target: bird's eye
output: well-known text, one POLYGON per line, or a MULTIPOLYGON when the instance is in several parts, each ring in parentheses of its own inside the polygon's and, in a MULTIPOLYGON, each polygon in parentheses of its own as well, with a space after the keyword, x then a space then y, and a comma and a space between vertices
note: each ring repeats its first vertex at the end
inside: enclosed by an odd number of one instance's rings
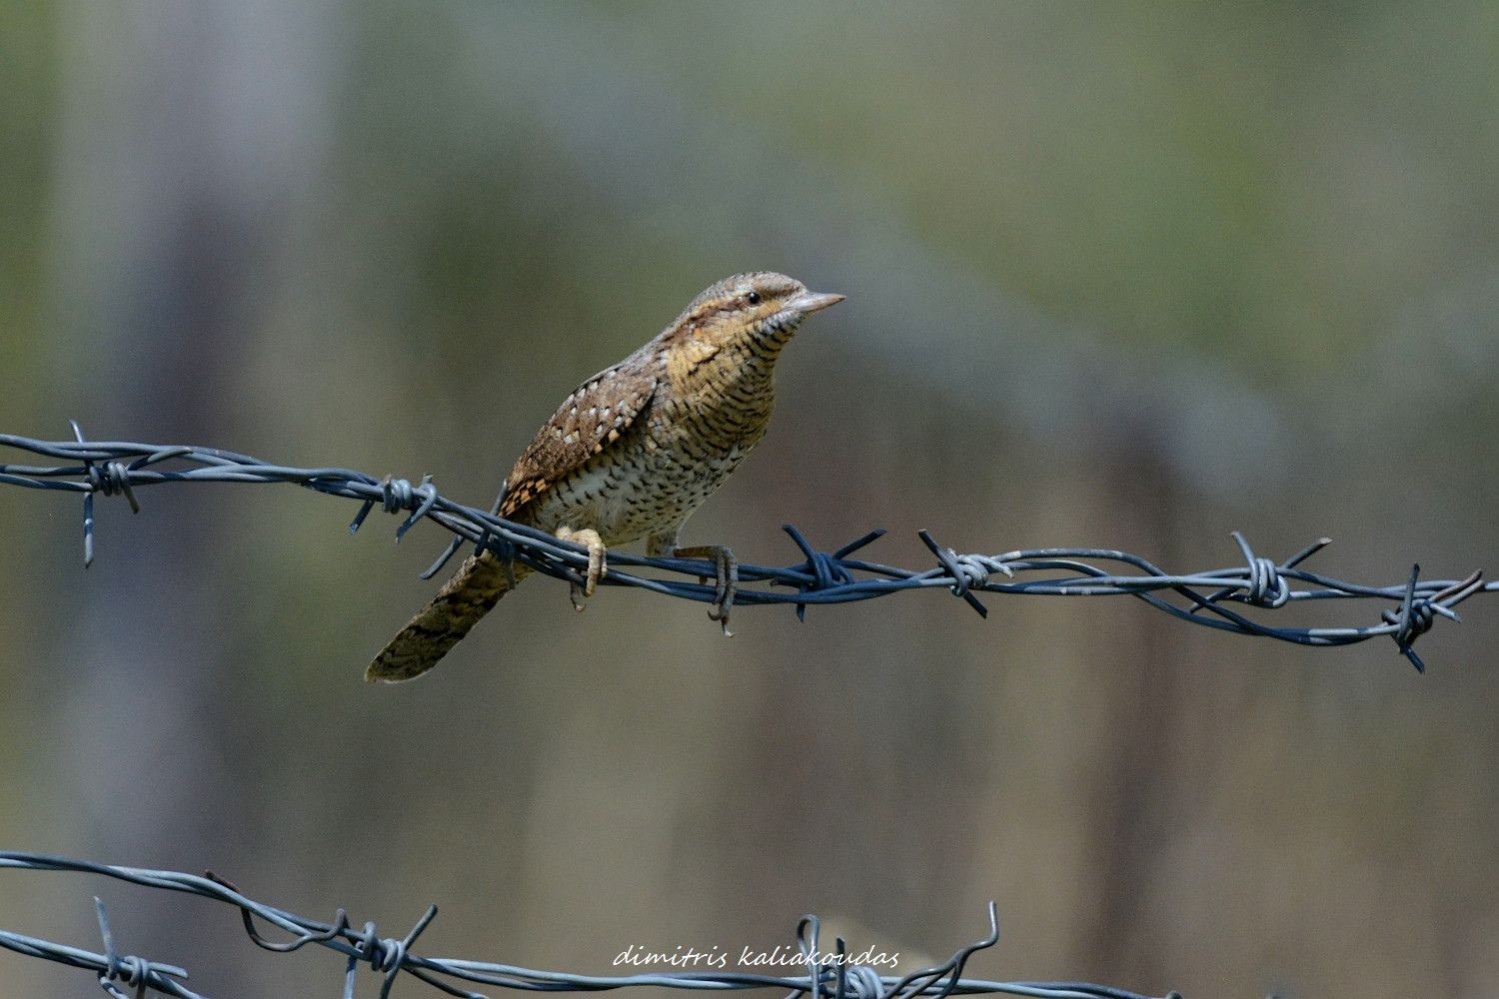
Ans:
POLYGON ((751 305, 757 305, 761 301, 761 297, 759 293, 751 290, 746 297, 746 301, 751 305))

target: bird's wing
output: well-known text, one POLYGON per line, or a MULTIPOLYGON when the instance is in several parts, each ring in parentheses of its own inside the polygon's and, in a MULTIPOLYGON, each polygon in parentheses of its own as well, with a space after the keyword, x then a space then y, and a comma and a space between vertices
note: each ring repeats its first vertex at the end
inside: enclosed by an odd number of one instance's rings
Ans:
POLYGON ((624 435, 649 404, 660 380, 632 357, 591 377, 568 396, 521 456, 506 480, 506 493, 499 515, 509 519, 547 490, 624 435))

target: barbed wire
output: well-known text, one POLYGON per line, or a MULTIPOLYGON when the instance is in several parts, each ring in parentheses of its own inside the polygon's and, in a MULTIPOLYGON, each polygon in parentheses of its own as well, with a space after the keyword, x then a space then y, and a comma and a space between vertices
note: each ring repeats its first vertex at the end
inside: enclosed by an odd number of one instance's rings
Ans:
MULTIPOLYGON (((1042 596, 1132 596, 1177 619, 1208 628, 1311 646, 1343 646, 1387 636, 1419 672, 1426 667, 1413 645, 1441 616, 1459 622, 1455 607, 1477 593, 1499 590, 1477 570, 1461 580, 1426 580, 1414 565, 1403 583, 1375 587, 1347 582, 1307 570, 1303 563, 1331 542, 1323 537, 1281 562, 1257 555, 1240 532, 1231 533, 1244 561, 1237 565, 1188 574, 1169 574, 1138 554, 1103 548, 1023 548, 996 555, 960 554, 920 530, 919 537, 937 560, 933 568, 907 569, 853 557, 886 532, 875 530, 829 553, 816 550, 796 527, 784 526, 803 560, 784 567, 740 565, 732 576, 709 585, 715 566, 701 560, 639 556, 612 552, 603 584, 636 587, 678 598, 713 604, 726 629, 729 606, 791 604, 803 619, 808 606, 857 602, 909 590, 947 590, 987 617, 978 593, 1042 596), (1303 601, 1372 600, 1390 603, 1372 625, 1297 627, 1273 627, 1251 617, 1303 601), (643 576, 620 569, 654 569, 668 578, 643 576)), ((588 561, 587 549, 524 525, 499 518, 500 498, 486 511, 441 496, 428 474, 415 485, 404 479, 372 476, 345 468, 295 468, 216 448, 87 440, 74 422, 75 441, 50 442, 0 433, 0 445, 67 462, 53 467, 0 463, 0 484, 83 494, 85 566, 94 558, 94 496, 123 496, 138 513, 137 488, 170 483, 291 483, 362 504, 348 528, 356 533, 374 507, 406 516, 395 531, 399 542, 419 520, 430 520, 455 535, 447 549, 422 576, 433 577, 465 543, 572 584, 582 584, 588 561)))
MULTIPOLYGON (((874 966, 850 964, 847 943, 839 937, 832 951, 821 951, 819 919, 804 915, 796 931, 797 962, 806 968, 805 976, 774 976, 725 970, 657 972, 623 976, 596 976, 529 969, 507 964, 418 956, 411 948, 437 915, 436 905, 429 908, 402 939, 381 938, 372 922, 355 931, 345 909, 336 910, 332 923, 318 922, 248 898, 231 883, 208 872, 203 877, 177 872, 113 866, 28 852, 0 851, 0 869, 86 873, 153 889, 189 894, 237 907, 247 936, 261 949, 285 954, 313 944, 345 956, 343 999, 353 999, 358 971, 365 967, 382 976, 379 996, 387 999, 402 973, 459 999, 490 999, 460 983, 535 992, 582 992, 644 987, 713 991, 775 988, 810 999, 942 999, 954 995, 998 994, 1049 999, 1152 999, 1128 990, 1080 982, 999 982, 962 978, 966 963, 974 954, 997 944, 999 935, 996 905, 989 903, 989 934, 957 951, 946 962, 900 976, 880 974, 874 966), (256 919, 285 933, 289 938, 275 941, 261 932, 256 919)), ((150 991, 180 999, 209 999, 185 986, 188 970, 119 951, 116 945, 103 901, 93 899, 104 950, 97 952, 0 930, 0 949, 96 972, 102 989, 116 999, 141 999, 150 991)), ((1172 991, 1163 999, 1182 999, 1172 991)))

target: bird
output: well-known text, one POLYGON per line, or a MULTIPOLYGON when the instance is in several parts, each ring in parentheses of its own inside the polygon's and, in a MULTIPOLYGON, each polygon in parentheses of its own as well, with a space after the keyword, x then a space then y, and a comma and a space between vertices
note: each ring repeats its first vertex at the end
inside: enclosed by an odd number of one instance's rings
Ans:
MULTIPOLYGON (((681 547, 678 534, 688 517, 717 490, 764 436, 775 402, 774 377, 777 360, 805 317, 843 301, 843 295, 810 292, 801 282, 773 271, 737 274, 706 287, 661 333, 623 360, 594 375, 567 396, 518 459, 506 479, 497 512, 500 517, 550 534, 588 550, 588 568, 569 593, 579 611, 607 571, 607 548, 645 539, 648 556, 711 561, 720 599, 710 616, 726 625, 738 565, 730 548, 717 545, 681 547)), ((369 682, 406 682, 426 673, 531 570, 521 563, 508 564, 487 549, 469 557, 436 595, 374 658, 364 676, 369 682)))

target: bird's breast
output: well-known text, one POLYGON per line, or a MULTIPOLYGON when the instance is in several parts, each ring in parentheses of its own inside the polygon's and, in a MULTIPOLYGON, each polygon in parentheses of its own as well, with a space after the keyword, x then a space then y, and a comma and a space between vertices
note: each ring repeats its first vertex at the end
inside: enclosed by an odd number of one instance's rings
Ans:
POLYGON ((541 498, 534 521, 536 526, 553 532, 561 527, 593 527, 608 545, 627 543, 651 535, 675 529, 723 483, 764 435, 767 417, 744 411, 735 414, 719 413, 677 405, 653 406, 640 423, 541 498))

